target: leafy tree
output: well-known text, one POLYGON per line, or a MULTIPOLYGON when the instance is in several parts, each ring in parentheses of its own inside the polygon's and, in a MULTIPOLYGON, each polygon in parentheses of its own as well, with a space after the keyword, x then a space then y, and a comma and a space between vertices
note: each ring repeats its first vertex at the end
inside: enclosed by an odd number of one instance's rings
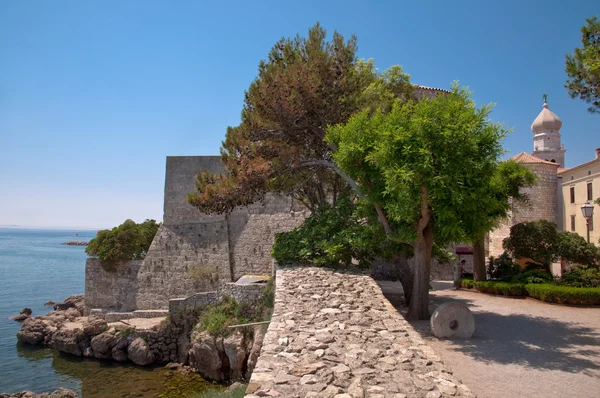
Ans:
POLYGON ((582 47, 575 49, 574 53, 566 55, 566 66, 565 70, 568 76, 567 82, 565 86, 568 90, 569 94, 572 98, 578 97, 591 105, 588 109, 591 113, 600 112, 600 22, 597 17, 587 18, 587 24, 581 28, 582 40, 582 47))
POLYGON ((408 319, 428 319, 429 272, 434 242, 441 246, 464 239, 476 223, 463 221, 489 215, 483 199, 489 195, 490 181, 502 151, 501 140, 507 132, 501 126, 488 120, 492 106, 476 107, 468 90, 455 84, 450 94, 413 102, 395 101, 389 112, 365 110, 352 117, 348 122, 329 129, 326 139, 337 149, 333 155, 336 164, 355 181, 363 201, 374 209, 383 229, 391 239, 408 243, 414 248, 415 264, 408 319))
POLYGON ((318 23, 309 30, 307 38, 282 39, 273 46, 266 60, 260 61, 258 75, 245 94, 241 125, 229 128, 220 153, 227 170, 227 175, 216 175, 205 172, 198 173, 197 183, 198 193, 189 195, 188 202, 206 213, 224 213, 240 205, 247 205, 262 199, 267 192, 293 194, 311 210, 330 201, 334 201, 347 185, 334 171, 319 164, 320 160, 331 159, 331 147, 323 141, 327 125, 342 123, 362 106, 361 94, 377 75, 372 62, 356 62, 356 36, 347 40, 335 31, 331 42, 326 42, 326 32, 318 23))
POLYGON ((514 258, 530 258, 535 262, 543 265, 549 267, 551 263, 557 261, 560 257, 570 262, 588 266, 596 264, 600 254, 598 248, 591 244, 587 243, 585 239, 577 234, 566 231, 558 231, 555 223, 545 220, 539 220, 539 221, 519 223, 512 226, 509 237, 504 239, 503 244, 504 249, 514 258))
POLYGON ((122 263, 132 260, 139 260, 144 258, 160 225, 154 220, 149 219, 140 224, 128 219, 122 224, 109 230, 103 230, 99 231, 96 237, 90 241, 86 249, 86 253, 91 256, 96 257, 101 261, 101 265, 104 270, 111 272, 115 272, 122 263))

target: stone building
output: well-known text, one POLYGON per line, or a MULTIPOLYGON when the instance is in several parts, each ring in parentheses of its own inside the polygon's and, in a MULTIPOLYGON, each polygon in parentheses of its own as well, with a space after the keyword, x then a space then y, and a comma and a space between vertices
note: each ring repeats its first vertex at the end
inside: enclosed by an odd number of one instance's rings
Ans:
MULTIPOLYGON (((561 142, 562 120, 548 108, 548 104, 544 102, 542 110, 531 126, 533 134, 533 152, 529 154, 524 152, 517 155, 512 158, 534 172, 538 177, 538 185, 524 189, 530 198, 530 205, 514 205, 508 218, 496 229, 488 234, 486 245, 486 256, 498 256, 503 253, 502 240, 509 235, 511 225, 526 221, 547 220, 556 223, 559 229, 575 232, 586 238, 586 224, 580 208, 587 200, 591 203, 600 196, 600 149, 596 149, 596 159, 569 169, 565 168, 565 149, 561 142)), ((600 209, 597 209, 590 225, 593 230, 594 219, 600 224, 600 209)), ((600 234, 593 232, 590 237, 591 242, 597 244, 600 234)))

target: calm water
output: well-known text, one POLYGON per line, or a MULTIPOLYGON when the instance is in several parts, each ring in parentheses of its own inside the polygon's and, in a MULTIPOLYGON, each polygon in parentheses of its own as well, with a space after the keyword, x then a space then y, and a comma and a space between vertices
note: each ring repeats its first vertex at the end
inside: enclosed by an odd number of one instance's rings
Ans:
POLYGON ((191 391, 204 390, 210 386, 199 377, 184 377, 160 368, 143 368, 131 365, 118 365, 113 362, 84 359, 58 354, 50 349, 25 347, 17 344, 16 334, 21 324, 8 319, 25 307, 31 308, 34 315, 44 315, 53 308, 42 305, 49 300, 58 302, 73 294, 83 294, 86 255, 82 246, 69 246, 60 244, 69 240, 91 240, 96 231, 0 229, 0 391, 9 393, 28 390, 40 393, 54 390, 60 387, 70 388, 77 391, 85 398, 126 397, 187 397, 191 391))

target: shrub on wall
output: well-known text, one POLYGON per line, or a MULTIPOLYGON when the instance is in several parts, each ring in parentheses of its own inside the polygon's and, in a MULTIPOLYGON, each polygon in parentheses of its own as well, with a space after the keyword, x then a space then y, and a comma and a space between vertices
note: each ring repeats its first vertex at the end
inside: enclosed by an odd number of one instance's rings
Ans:
POLYGON ((302 225, 290 231, 276 234, 271 254, 279 264, 310 263, 323 266, 351 265, 355 261, 361 266, 368 266, 373 258, 373 250, 372 237, 368 228, 361 224, 360 220, 355 211, 355 206, 347 194, 338 199, 334 206, 327 204, 318 208, 306 219, 302 225))
POLYGON ((225 296, 220 303, 207 306, 204 312, 200 317, 196 329, 199 331, 205 331, 214 336, 227 337, 233 330, 228 326, 263 321, 265 318, 265 308, 260 305, 254 305, 244 302, 237 302, 235 299, 225 296))
POLYGON ((218 281, 218 271, 216 266, 200 264, 189 266, 188 271, 190 278, 195 284, 199 284, 204 283, 212 284, 218 281))
POLYGON ((102 267, 105 271, 112 272, 116 271, 122 263, 132 260, 139 260, 144 258, 160 225, 154 220, 147 220, 142 223, 138 224, 133 221, 128 219, 122 224, 109 230, 103 230, 99 231, 96 237, 90 241, 85 251, 88 255, 99 258, 102 267))

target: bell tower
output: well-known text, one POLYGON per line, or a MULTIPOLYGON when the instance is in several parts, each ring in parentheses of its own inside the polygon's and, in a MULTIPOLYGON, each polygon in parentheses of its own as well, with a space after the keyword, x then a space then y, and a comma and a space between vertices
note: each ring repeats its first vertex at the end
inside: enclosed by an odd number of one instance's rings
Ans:
POLYGON ((561 137, 560 130, 562 126, 562 122, 559 117, 550 110, 547 103, 547 95, 544 93, 543 98, 544 101, 542 110, 532 124, 531 129, 534 135, 533 139, 534 147, 533 155, 544 160, 559 164, 561 168, 565 166, 564 160, 566 151, 561 143, 561 137))

